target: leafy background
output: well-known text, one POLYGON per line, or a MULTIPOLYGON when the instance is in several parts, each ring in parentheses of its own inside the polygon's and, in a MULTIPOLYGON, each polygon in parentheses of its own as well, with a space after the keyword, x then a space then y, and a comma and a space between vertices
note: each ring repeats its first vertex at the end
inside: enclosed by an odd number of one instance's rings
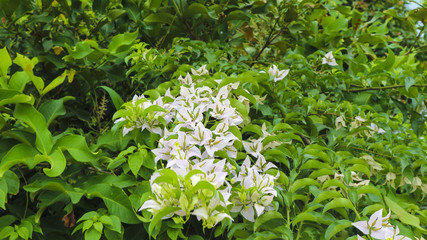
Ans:
POLYGON ((149 239, 147 218, 138 210, 143 196, 150 192, 148 180, 156 168, 152 152, 156 140, 147 132, 123 136, 112 120, 113 114, 136 94, 144 94, 154 100, 167 89, 175 87, 179 76, 205 65, 211 74, 221 72, 244 83, 244 88, 258 98, 247 116, 251 123, 241 127, 243 139, 259 134, 262 123, 268 124, 268 131, 275 133, 282 144, 262 154, 279 167, 280 174, 276 210, 263 214, 253 223, 238 217, 232 222, 223 222, 212 229, 204 229, 195 218, 180 226, 169 220, 159 221, 156 238, 223 239, 354 239, 358 232, 350 223, 366 218, 379 208, 392 209, 392 224, 399 226, 401 233, 412 238, 425 236, 427 223, 426 182, 427 145, 426 138, 426 41, 425 28, 427 12, 425 2, 410 11, 405 6, 410 1, 332 1, 326 0, 284 1, 126 0, 107 1, 103 0, 22 0, 16 1, 0 0, 0 239, 149 239), (257 73, 268 70, 272 63, 283 69, 290 69, 289 76, 278 82, 267 81, 257 73), (322 58, 330 50, 339 64, 335 67, 322 64, 322 58), (385 134, 369 133, 371 122, 385 130, 385 134), (369 181, 369 185, 357 186, 352 171, 360 178, 369 181), (337 117, 342 117, 345 127, 338 127, 337 117), (362 123, 355 120, 359 116, 367 121, 362 123))

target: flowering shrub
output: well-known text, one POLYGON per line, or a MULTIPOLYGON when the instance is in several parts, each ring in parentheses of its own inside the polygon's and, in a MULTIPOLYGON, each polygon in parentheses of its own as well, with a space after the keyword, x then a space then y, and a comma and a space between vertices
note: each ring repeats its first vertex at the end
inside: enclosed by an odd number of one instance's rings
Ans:
MULTIPOLYGON (((157 147, 151 151, 155 154, 155 164, 163 166, 151 176, 150 181, 152 192, 150 199, 145 201, 139 210, 146 209, 153 214, 153 219, 162 219, 173 218, 175 223, 185 223, 192 214, 204 223, 202 225, 210 229, 225 218, 232 220, 231 212, 238 212, 246 219, 253 222, 255 217, 262 215, 263 211, 274 210, 272 202, 277 193, 274 188, 277 177, 268 173, 267 170, 278 168, 273 164, 266 161, 262 153, 269 146, 264 146, 263 141, 270 134, 264 129, 261 137, 243 140, 240 130, 247 116, 246 108, 237 111, 232 103, 240 105, 232 91, 239 88, 240 82, 226 83, 229 79, 215 79, 209 76, 206 67, 202 66, 199 70, 191 69, 193 75, 188 74, 184 77, 178 77, 179 84, 172 90, 168 89, 164 95, 154 100, 149 100, 142 95, 134 97, 132 101, 124 105, 126 109, 120 110, 116 113, 116 123, 123 126, 123 136, 133 130, 142 131, 146 129, 160 136, 157 147), (235 160, 245 159, 240 166, 235 160), (243 146, 246 154, 237 150, 243 146)), ((150 233, 154 226, 150 225, 150 233)))

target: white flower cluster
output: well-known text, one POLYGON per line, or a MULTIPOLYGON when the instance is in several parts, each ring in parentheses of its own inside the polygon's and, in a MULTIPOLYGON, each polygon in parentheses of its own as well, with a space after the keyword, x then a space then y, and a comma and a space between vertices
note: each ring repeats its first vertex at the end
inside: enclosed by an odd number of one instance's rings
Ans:
MULTIPOLYGON (((359 221, 351 224, 357 228, 365 234, 375 239, 386 240, 412 240, 405 236, 399 234, 400 231, 398 227, 394 228, 388 221, 390 217, 391 212, 390 211, 386 217, 382 217, 383 208, 371 215, 369 221, 359 221)), ((357 240, 363 240, 365 239, 357 235, 357 240)))
POLYGON ((150 182, 153 194, 150 199, 144 202, 140 210, 146 209, 156 215, 162 213, 169 207, 174 207, 162 219, 174 217, 181 219, 194 215, 202 221, 205 227, 211 228, 226 217, 232 219, 230 212, 240 212, 244 218, 253 222, 255 213, 259 216, 266 210, 274 209, 271 201, 278 194, 273 188, 276 177, 265 172, 271 168, 277 168, 274 164, 267 162, 261 153, 265 148, 262 143, 263 139, 269 135, 263 126, 264 136, 251 142, 242 141, 248 155, 237 173, 237 165, 233 165, 226 159, 236 159, 238 152, 234 143, 239 140, 231 131, 240 129, 237 127, 244 122, 243 118, 230 103, 231 91, 239 86, 239 82, 226 85, 217 90, 204 86, 197 85, 197 82, 204 80, 208 72, 204 66, 197 70, 192 69, 193 77, 189 74, 177 78, 182 84, 177 95, 173 97, 169 90, 161 97, 154 101, 150 101, 142 96, 136 96, 131 104, 126 105, 127 114, 119 114, 120 118, 116 122, 125 122, 124 135, 134 129, 148 130, 161 136, 158 147, 152 151, 155 155, 155 163, 166 161, 165 167, 152 175, 150 182), (251 167, 251 157, 257 162, 251 167), (219 154, 223 157, 225 152, 227 158, 219 158, 219 154), (223 154, 215 153, 221 150, 223 154))

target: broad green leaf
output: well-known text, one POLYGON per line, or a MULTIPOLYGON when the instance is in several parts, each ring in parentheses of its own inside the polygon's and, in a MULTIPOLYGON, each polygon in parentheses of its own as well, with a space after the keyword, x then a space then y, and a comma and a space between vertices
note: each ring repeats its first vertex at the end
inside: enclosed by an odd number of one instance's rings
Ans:
POLYGON ((5 203, 7 203, 7 199, 8 187, 6 181, 5 182, 2 178, 0 181, 0 208, 6 210, 5 203))
POLYGON ((343 196, 340 192, 333 190, 329 191, 325 191, 320 193, 314 200, 314 202, 319 203, 325 200, 332 198, 342 198, 343 196))
POLYGON ((171 24, 173 21, 175 17, 172 14, 168 13, 153 13, 151 14, 145 18, 144 19, 143 21, 147 23, 162 23, 171 24))
POLYGON ((155 226, 160 222, 162 218, 180 209, 179 207, 175 207, 169 206, 170 207, 165 207, 165 208, 155 215, 151 222, 150 221, 148 232, 150 236, 155 226))
POLYGON ((56 78, 43 89, 42 94, 43 95, 47 94, 49 92, 58 86, 63 83, 67 75, 67 71, 64 71, 61 75, 56 78))
POLYGON ((212 195, 216 192, 216 189, 214 185, 210 182, 204 180, 200 180, 192 189, 192 191, 195 195, 197 191, 202 190, 206 190, 210 191, 212 195))
POLYGON ((52 136, 50 132, 47 128, 46 120, 42 114, 36 110, 33 106, 26 104, 17 104, 15 110, 14 114, 16 118, 23 121, 33 129, 36 134, 36 148, 44 154, 49 154, 52 148, 52 136))
POLYGON ((343 219, 335 222, 328 226, 325 233, 325 239, 329 240, 330 239, 337 233, 351 226, 352 226, 352 222, 348 220, 344 219, 343 219))
POLYGON ((230 98, 229 101, 230 101, 230 105, 235 108, 238 113, 240 113, 240 114, 245 120, 249 121, 249 119, 248 112, 245 105, 241 102, 236 99, 232 98, 230 98))
MULTIPOLYGON (((3 178, 7 184, 8 189, 8 193, 13 194, 18 194, 19 192, 20 181, 18 176, 12 171, 9 170, 4 173, 3 178)), ((0 182, 2 178, 0 176, 0 182)))
POLYGON ((92 47, 91 49, 91 44, 87 41, 80 41, 82 42, 78 42, 75 47, 71 47, 66 43, 65 42, 65 46, 68 52, 69 56, 70 56, 75 59, 81 59, 87 56, 93 52, 94 51, 95 51, 92 47))
POLYGON ((17 230, 18 235, 22 238, 24 239, 28 239, 30 237, 30 233, 28 229, 24 227, 19 227, 17 230))
POLYGON ((67 151, 68 151, 75 161, 86 163, 90 163, 97 167, 98 163, 98 161, 97 163, 99 153, 93 153, 89 148, 84 137, 79 135, 67 135, 62 137, 55 142, 54 148, 61 148, 67 151))
POLYGON ((361 172, 365 174, 366 174, 366 176, 370 177, 371 175, 371 173, 369 169, 366 165, 359 164, 355 164, 349 168, 350 171, 361 172))
POLYGON ((257 105, 257 101, 255 97, 251 94, 245 90, 240 88, 232 90, 232 94, 233 92, 234 94, 242 96, 249 100, 253 105, 257 105))
POLYGON ((258 231, 261 229, 272 230, 276 227, 281 226, 286 224, 286 222, 282 215, 278 212, 274 211, 268 211, 263 214, 257 218, 254 224, 254 231, 258 231))
POLYGON ((368 194, 366 193, 374 194, 380 197, 381 199, 382 197, 382 195, 380 191, 374 186, 368 185, 364 185, 366 186, 359 186, 357 189, 357 193, 358 195, 363 194, 368 194))
POLYGON ((9 88, 12 89, 17 90, 21 93, 24 89, 27 83, 31 80, 29 76, 26 72, 20 71, 15 73, 14 73, 9 81, 9 88))
POLYGON ((323 212, 324 213, 329 210, 332 209, 339 208, 343 207, 348 208, 352 210, 354 210, 354 207, 352 203, 349 199, 343 198, 336 198, 334 199, 325 205, 323 212))
MULTIPOLYGON (((10 225, 15 221, 17 220, 15 216, 11 215, 4 215, 0 217, 0 229, 1 229, 10 225)), ((0 236, 4 236, 2 235, 0 234, 0 236)), ((0 233, 2 232, 1 230, 0 233)))
POLYGON ((308 221, 317 222, 317 218, 310 213, 308 212, 303 212, 299 214, 294 218, 292 220, 292 225, 295 226, 300 222, 304 221, 308 221))
POLYGON ((299 169, 299 170, 310 169, 330 169, 330 168, 329 164, 322 162, 321 162, 317 160, 307 160, 299 169))
POLYGON ((85 240, 98 240, 100 239, 102 234, 94 228, 92 228, 88 229, 85 233, 85 240))
POLYGON ((149 113, 154 112, 165 112, 167 111, 163 108, 157 105, 151 105, 151 106, 143 110, 145 111, 142 112, 142 116, 146 117, 149 113))
POLYGON ((108 49, 112 55, 114 55, 121 52, 126 51, 130 48, 130 45, 134 43, 138 36, 138 30, 135 31, 135 32, 119 34, 113 37, 111 40, 110 44, 108 45, 108 49))
POLYGON ((6 48, 5 46, 3 49, 0 49, 0 77, 3 76, 7 76, 8 74, 8 68, 12 65, 12 61, 10 57, 6 48))
POLYGON ((303 179, 299 179, 292 183, 290 190, 293 193, 300 189, 305 187, 307 186, 314 185, 320 187, 320 184, 316 181, 310 178, 305 178, 303 179))
POLYGON ((65 170, 66 164, 66 160, 61 150, 59 149, 55 149, 52 153, 51 155, 39 155, 39 154, 35 156, 34 160, 36 164, 43 162, 49 162, 51 166, 51 168, 44 168, 43 170, 46 175, 50 177, 54 177, 58 176, 65 170))
POLYGON ((17 144, 7 152, 7 154, 1 159, 0 166, 0 178, 1 176, 2 178, 6 171, 15 165, 22 163, 27 165, 31 170, 35 167, 34 156, 38 154, 37 150, 25 144, 17 144))
POLYGON ((31 105, 33 105, 35 100, 33 96, 25 95, 26 94, 21 94, 19 91, 15 90, 4 89, 0 89, 0 106, 6 105, 8 104, 27 103, 31 105))
POLYGON ((322 186, 322 190, 323 189, 327 188, 331 186, 335 186, 339 187, 344 190, 344 189, 348 189, 347 188, 344 184, 344 183, 337 179, 330 179, 326 181, 325 181, 322 186))
POLYGON ((387 205, 391 210, 393 212, 398 216, 401 222, 415 227, 417 228, 426 231, 420 225, 420 219, 417 217, 408 213, 408 212, 397 203, 388 197, 384 195, 384 199, 387 205))
POLYGON ((255 133, 259 136, 262 137, 263 135, 261 128, 259 125, 251 124, 249 124, 244 127, 243 128, 241 131, 242 135, 243 134, 247 132, 251 132, 255 133))
POLYGON ((112 89, 106 86, 100 86, 105 90, 106 90, 112 100, 114 105, 117 111, 118 110, 119 110, 121 106, 122 106, 124 102, 118 93, 112 89))
POLYGON ((78 203, 83 195, 83 191, 79 189, 75 188, 74 188, 63 180, 58 178, 50 178, 43 176, 42 176, 33 182, 23 187, 27 192, 33 192, 31 193, 37 192, 41 190, 47 190, 60 192, 64 193, 69 196, 73 204, 74 204, 78 203))
POLYGON ((28 75, 39 93, 41 95, 44 88, 44 82, 41 78, 34 75, 33 70, 34 66, 38 63, 38 59, 35 57, 30 60, 30 59, 18 53, 16 57, 12 62, 20 66, 28 75))
POLYGON ((71 96, 67 96, 60 99, 55 99, 49 100, 44 103, 40 106, 39 110, 44 116, 47 122, 47 126, 49 126, 53 120, 57 118, 59 116, 65 115, 66 114, 66 110, 63 104, 65 102, 71 100, 75 100, 75 98, 71 96))
POLYGON ((207 15, 208 13, 208 12, 207 8, 203 5, 199 3, 192 3, 186 10, 184 13, 184 17, 188 18, 192 17, 197 14, 202 14, 207 15))
POLYGON ((11 226, 8 226, 4 227, 4 228, 0 230, 0 237, 1 235, 4 239, 10 236, 14 233, 14 228, 11 226))
POLYGON ((135 176, 137 176, 140 169, 147 154, 147 150, 143 149, 129 156, 128 161, 129 167, 132 172, 135 176))
POLYGON ((110 213, 115 215, 120 218, 123 223, 132 224, 140 223, 135 213, 132 208, 129 198, 126 194, 122 189, 108 184, 101 183, 92 186, 86 189, 89 198, 97 197, 102 199, 110 213))

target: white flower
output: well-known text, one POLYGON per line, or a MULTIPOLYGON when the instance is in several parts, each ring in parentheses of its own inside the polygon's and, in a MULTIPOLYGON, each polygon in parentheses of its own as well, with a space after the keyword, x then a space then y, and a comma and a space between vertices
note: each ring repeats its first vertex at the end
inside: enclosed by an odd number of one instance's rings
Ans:
POLYGON ((402 235, 398 235, 400 231, 398 227, 395 228, 397 229, 389 228, 388 228, 389 230, 385 232, 384 238, 382 239, 387 240, 411 240, 410 238, 402 235))
POLYGON ((345 121, 342 116, 340 116, 336 118, 335 121, 335 125, 337 130, 341 128, 342 127, 346 127, 345 121))
POLYGON ((384 217, 383 219, 382 214, 383 209, 378 210, 378 211, 371 215, 369 221, 359 221, 351 224, 357 228, 365 234, 369 234, 371 237, 379 239, 384 239, 385 234, 390 231, 391 228, 387 221, 389 216, 384 217))
POLYGON ((279 70, 276 65, 273 64, 273 66, 269 68, 268 73, 272 76, 274 76, 274 82, 276 82, 283 79, 284 77, 288 75, 289 71, 289 69, 285 70, 279 70))
POLYGON ((338 64, 336 62, 332 53, 332 51, 331 51, 327 53, 323 59, 322 57, 322 64, 327 64, 331 66, 337 66, 338 64))
POLYGON ((194 69, 191 69, 192 74, 195 75, 199 76, 207 74, 209 74, 209 72, 206 68, 206 65, 201 66, 199 69, 196 70, 194 69))

